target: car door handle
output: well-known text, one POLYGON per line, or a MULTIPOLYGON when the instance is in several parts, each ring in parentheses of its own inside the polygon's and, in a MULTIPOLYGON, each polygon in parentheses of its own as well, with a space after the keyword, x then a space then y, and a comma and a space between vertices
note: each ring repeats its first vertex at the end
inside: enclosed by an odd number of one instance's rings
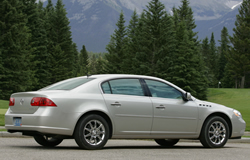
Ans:
POLYGON ((155 108, 158 109, 164 110, 166 108, 162 105, 158 106, 155 108))
POLYGON ((112 106, 120 106, 122 105, 118 102, 114 102, 116 103, 111 103, 112 106))

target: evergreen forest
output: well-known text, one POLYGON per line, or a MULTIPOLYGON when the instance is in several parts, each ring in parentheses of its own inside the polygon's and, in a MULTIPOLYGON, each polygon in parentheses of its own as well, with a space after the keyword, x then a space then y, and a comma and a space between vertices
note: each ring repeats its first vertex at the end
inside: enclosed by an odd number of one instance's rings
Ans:
POLYGON ((244 0, 239 9, 239 13, 236 18, 234 33, 231 37, 228 33, 228 29, 224 27, 221 32, 221 40, 216 44, 213 33, 201 41, 198 38, 197 33, 193 31, 196 27, 194 16, 188 0, 181 0, 181 5, 177 7, 173 7, 171 13, 167 12, 163 3, 159 0, 151 0, 142 13, 138 14, 135 9, 127 26, 122 10, 116 24, 116 28, 111 36, 109 44, 106 47, 106 53, 95 53, 86 50, 83 43, 82 48, 79 52, 76 45, 72 40, 72 34, 70 30, 70 24, 65 7, 62 0, 57 0, 56 5, 49 0, 46 6, 40 1, 34 0, 0 0, 0 99, 9 99, 10 95, 15 92, 19 92, 37 90, 46 86, 68 78, 87 75, 100 74, 134 74, 154 76, 162 78, 171 82, 200 99, 207 99, 207 88, 250 88, 250 0, 244 0))

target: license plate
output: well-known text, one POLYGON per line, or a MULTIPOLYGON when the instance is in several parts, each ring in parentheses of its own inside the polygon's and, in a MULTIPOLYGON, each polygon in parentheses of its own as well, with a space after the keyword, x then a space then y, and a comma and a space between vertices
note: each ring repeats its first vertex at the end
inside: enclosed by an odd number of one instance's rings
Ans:
POLYGON ((21 117, 15 117, 14 120, 14 126, 21 126, 22 125, 22 121, 21 117))

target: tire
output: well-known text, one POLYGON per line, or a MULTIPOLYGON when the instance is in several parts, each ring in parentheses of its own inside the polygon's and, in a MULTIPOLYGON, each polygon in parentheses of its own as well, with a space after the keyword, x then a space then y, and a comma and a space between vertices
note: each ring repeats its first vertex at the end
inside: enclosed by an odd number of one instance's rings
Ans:
POLYGON ((179 139, 155 139, 155 142, 161 146, 164 147, 171 147, 178 143, 179 139))
POLYGON ((107 143, 109 136, 109 128, 108 124, 104 118, 98 115, 92 114, 91 115, 87 115, 87 116, 80 120, 76 127, 74 136, 76 142, 80 148, 90 150, 95 150, 103 148, 103 146, 107 143))
POLYGON ((60 144, 63 140, 64 139, 58 139, 51 137, 44 136, 40 135, 36 136, 34 136, 35 141, 39 144, 46 147, 54 147, 60 144))
POLYGON ((210 118, 205 122, 201 132, 200 139, 200 141, 204 147, 209 148, 219 148, 223 147, 226 143, 229 137, 229 128, 227 122, 221 117, 215 116, 210 118))

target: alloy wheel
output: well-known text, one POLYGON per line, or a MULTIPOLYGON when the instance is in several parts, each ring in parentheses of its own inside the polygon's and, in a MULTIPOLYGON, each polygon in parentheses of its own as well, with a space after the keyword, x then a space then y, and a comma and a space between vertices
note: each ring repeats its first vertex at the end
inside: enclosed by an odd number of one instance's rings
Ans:
POLYGON ((91 145, 99 145, 104 140, 105 136, 105 128, 104 126, 100 121, 96 120, 92 120, 88 122, 84 127, 83 133, 85 141, 91 145))
POLYGON ((219 121, 216 121, 214 122, 210 125, 208 135, 209 133, 209 138, 212 143, 216 145, 219 145, 223 143, 226 137, 226 128, 223 123, 219 121))

